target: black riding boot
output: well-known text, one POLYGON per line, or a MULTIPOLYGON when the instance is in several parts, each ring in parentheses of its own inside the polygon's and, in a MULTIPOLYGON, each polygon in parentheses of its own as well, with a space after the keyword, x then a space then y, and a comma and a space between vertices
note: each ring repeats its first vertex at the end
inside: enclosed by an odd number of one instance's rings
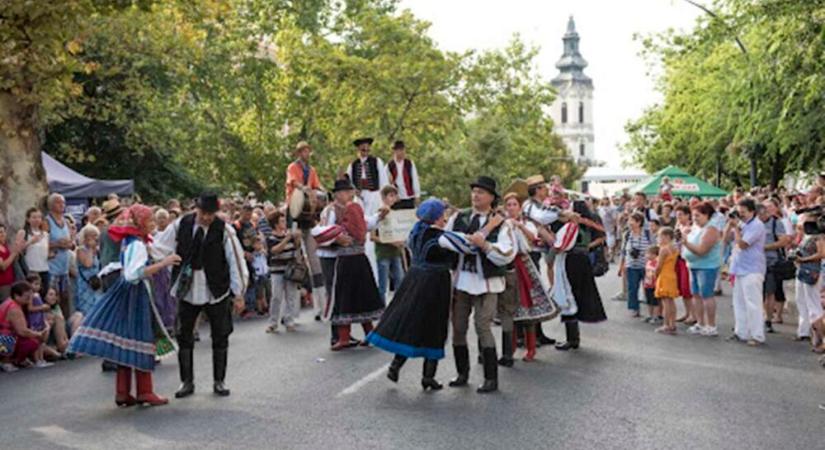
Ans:
POLYGON ((556 349, 562 351, 566 351, 572 349, 578 349, 580 341, 579 325, 577 320, 573 320, 565 322, 566 338, 567 342, 561 343, 556 344, 556 349))
POLYGON ((399 378, 399 373, 401 368, 404 364, 406 362, 407 358, 401 355, 396 354, 393 359, 388 369, 387 377, 393 382, 397 382, 399 378))
POLYGON ((193 349, 180 349, 178 354, 180 378, 182 383, 175 394, 175 398, 183 398, 191 395, 195 392, 193 369, 193 349))
POLYGON ((216 395, 223 396, 230 396, 230 390, 225 386, 224 382, 226 373, 227 359, 227 349, 217 350, 213 348, 213 378, 214 380, 213 391, 216 395))
POLYGON ((438 364, 438 360, 430 359, 425 359, 423 367, 423 376, 421 381, 422 387, 425 391, 429 389, 435 390, 439 390, 444 387, 434 379, 438 364))
POLYGON ((547 337, 543 332, 543 328, 541 323, 537 323, 536 326, 537 348, 543 345, 555 345, 557 340, 547 337))
POLYGON ((470 367, 469 358, 469 351, 467 345, 463 346, 453 346, 456 369, 458 375, 456 378, 449 382, 449 386, 454 387, 466 386, 468 384, 470 367))
POLYGON ((502 331, 502 357, 498 360, 498 364, 507 367, 511 367, 514 365, 513 352, 514 354, 513 341, 513 332, 508 332, 502 331))
POLYGON ((482 385, 477 388, 477 393, 490 393, 498 390, 498 375, 497 370, 498 364, 495 347, 483 348, 484 370, 484 377, 485 379, 482 385))

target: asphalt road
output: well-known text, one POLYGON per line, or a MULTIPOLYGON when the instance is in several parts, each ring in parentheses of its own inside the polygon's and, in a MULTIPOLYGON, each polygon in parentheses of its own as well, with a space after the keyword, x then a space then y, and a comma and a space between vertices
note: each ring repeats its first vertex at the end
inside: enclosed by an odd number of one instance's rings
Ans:
MULTIPOLYGON (((423 393, 419 384, 421 362, 408 361, 396 386, 383 377, 390 355, 374 348, 332 353, 327 348, 328 326, 315 323, 305 310, 297 333, 267 336, 263 319, 238 323, 231 339, 228 383, 233 395, 222 399, 211 394, 211 360, 207 330, 196 351, 196 395, 163 407, 118 409, 113 404, 114 376, 100 373, 99 361, 90 358, 61 363, 52 368, 0 375, 0 449, 76 448, 87 449, 145 448, 206 449, 210 448, 331 449, 441 448, 688 449, 748 448, 753 449, 802 449, 825 448, 822 434, 825 414, 816 407, 825 400, 825 374, 806 345, 792 342, 794 325, 777 326, 779 334, 769 336, 767 345, 757 349, 715 338, 681 335, 673 337, 654 334, 653 327, 628 317, 623 304, 606 300, 618 288, 618 280, 610 274, 599 281, 610 320, 602 325, 582 325, 583 348, 566 354, 547 348, 539 349, 539 362, 500 369, 500 393, 483 396, 468 388, 423 393)), ((166 360, 155 372, 156 391, 171 397, 178 384, 176 361, 166 360)), ((726 336, 732 322, 729 296, 720 302, 720 328, 726 336)), ((444 383, 455 374, 450 353, 439 368, 438 378, 444 383)), ((544 327, 556 338, 564 334, 558 321, 544 327)), ((474 364, 470 373, 473 384, 481 381, 481 367, 474 364)))

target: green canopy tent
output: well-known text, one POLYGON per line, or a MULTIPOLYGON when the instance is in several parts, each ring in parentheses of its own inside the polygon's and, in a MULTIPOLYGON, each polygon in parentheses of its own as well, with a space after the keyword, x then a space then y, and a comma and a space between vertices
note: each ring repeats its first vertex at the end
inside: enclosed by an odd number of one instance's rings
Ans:
POLYGON ((673 186, 672 195, 682 197, 689 197, 693 196, 706 197, 722 197, 729 194, 725 191, 716 187, 705 181, 689 174, 680 168, 673 166, 670 166, 657 172, 649 178, 630 188, 630 192, 641 192, 649 196, 657 196, 664 177, 668 177, 673 186))

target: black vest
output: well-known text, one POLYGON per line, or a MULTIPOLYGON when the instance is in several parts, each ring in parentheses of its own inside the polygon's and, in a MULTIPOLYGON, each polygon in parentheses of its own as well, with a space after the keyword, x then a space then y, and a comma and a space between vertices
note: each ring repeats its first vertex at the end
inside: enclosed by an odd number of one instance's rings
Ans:
POLYGON ((376 191, 380 188, 379 183, 379 176, 377 158, 373 156, 368 156, 366 160, 366 179, 362 179, 362 165, 360 157, 352 163, 352 174, 353 178, 351 181, 356 188, 360 190, 376 191))
MULTIPOLYGON (((219 298, 228 292, 230 288, 230 271, 224 250, 225 223, 216 217, 209 227, 203 241, 203 267, 208 287, 214 298, 219 298)), ((174 267, 172 279, 177 280, 180 268, 191 261, 193 251, 194 231, 196 214, 192 213, 186 215, 181 219, 177 235, 177 244, 176 253, 182 257, 182 264, 174 267)))
MULTIPOLYGON (((507 271, 507 267, 501 267, 494 264, 484 255, 464 255, 464 267, 477 267, 477 258, 481 257, 481 262, 484 279, 506 276, 507 271)), ((453 224, 453 231, 471 235, 480 229, 470 226, 473 213, 471 209, 466 209, 459 212, 453 224)), ((496 243, 501 226, 500 224, 487 236, 486 241, 490 243, 496 243)), ((457 266, 455 270, 462 270, 462 267, 457 266)))

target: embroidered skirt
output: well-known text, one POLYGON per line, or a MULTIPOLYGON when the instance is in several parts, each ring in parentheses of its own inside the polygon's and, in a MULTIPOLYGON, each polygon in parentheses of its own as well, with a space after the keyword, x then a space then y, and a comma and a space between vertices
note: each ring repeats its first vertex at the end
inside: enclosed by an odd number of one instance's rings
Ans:
POLYGON ((144 371, 154 370, 156 356, 162 356, 175 351, 174 346, 165 331, 152 301, 148 284, 142 281, 136 284, 130 283, 121 277, 117 281, 92 308, 88 313, 81 326, 71 338, 68 351, 102 358, 121 365, 144 371))

